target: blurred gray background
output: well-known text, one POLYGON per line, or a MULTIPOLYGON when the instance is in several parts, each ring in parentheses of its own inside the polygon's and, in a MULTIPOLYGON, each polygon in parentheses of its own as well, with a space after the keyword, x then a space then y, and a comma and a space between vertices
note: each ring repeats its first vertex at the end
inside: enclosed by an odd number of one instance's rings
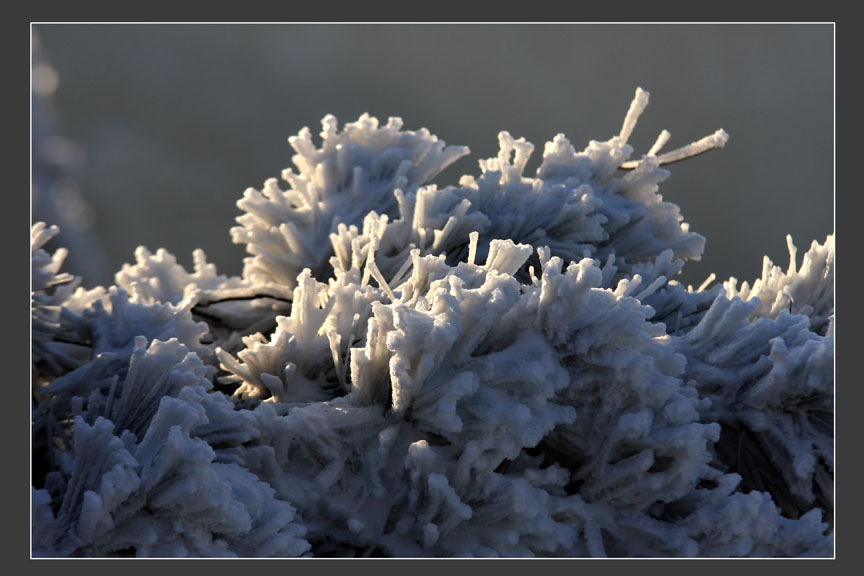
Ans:
POLYGON ((292 151, 286 139, 308 125, 317 136, 322 116, 331 112, 344 124, 367 112, 378 117, 401 116, 407 129, 426 127, 449 144, 469 145, 473 153, 440 174, 435 183, 455 185, 462 173, 478 174, 477 160, 497 154, 497 132, 505 129, 536 144, 527 172, 533 175, 546 141, 563 131, 577 148, 617 134, 637 85, 651 92, 651 101, 630 140, 638 159, 664 128, 673 133, 667 151, 723 128, 732 136, 725 149, 670 166, 671 177, 659 188, 664 198, 681 206, 686 223, 708 239, 702 260, 685 266, 683 281, 697 285, 710 273, 752 281, 759 276, 764 253, 785 268, 789 260, 784 235, 792 233, 801 255, 815 238, 821 242, 833 229, 833 29, 831 25, 72 25, 34 25, 45 56, 56 71, 53 95, 54 131, 71 144, 64 206, 78 206, 74 225, 92 239, 87 258, 70 261, 64 270, 85 274, 85 285, 109 284, 122 263, 134 261, 134 247, 167 248, 188 268, 193 248, 203 248, 222 274, 240 274, 245 249, 231 243, 229 229, 240 212, 235 203, 246 187, 257 187, 289 165, 292 151))

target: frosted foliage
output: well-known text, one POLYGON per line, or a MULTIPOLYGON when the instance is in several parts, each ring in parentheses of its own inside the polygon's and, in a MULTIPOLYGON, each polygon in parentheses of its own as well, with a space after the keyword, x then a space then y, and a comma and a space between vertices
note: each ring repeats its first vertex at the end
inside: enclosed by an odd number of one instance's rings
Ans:
MULTIPOLYGON (((212 384, 206 377, 207 369, 198 357, 175 339, 164 342, 157 340, 148 343, 145 337, 138 336, 125 375, 120 381, 118 369, 112 376, 104 376, 110 369, 113 358, 109 355, 101 355, 92 363, 54 381, 39 392, 49 400, 42 404, 39 418, 62 422, 71 415, 86 416, 89 422, 100 415, 113 421, 118 430, 128 430, 140 437, 145 431, 163 396, 176 396, 184 386, 199 386, 206 390, 212 388, 212 384)), ((45 430, 54 429, 49 421, 45 430)))
MULTIPOLYGON (((293 522, 295 510, 286 502, 274 500, 272 488, 235 464, 217 463, 215 453, 209 444, 195 435, 199 431, 211 439, 215 431, 208 418, 211 384, 202 377, 201 362, 177 342, 153 343, 145 353, 141 340, 128 375, 112 405, 116 384, 112 384, 108 398, 101 398, 97 387, 84 402, 69 402, 73 408, 86 405, 86 412, 75 416, 69 452, 57 454, 65 464, 46 478, 47 490, 38 491, 39 513, 33 516, 34 556, 107 556, 130 553, 140 556, 297 556, 307 551, 303 527, 293 522), (51 487, 62 487, 63 496, 56 514, 47 504, 51 487), (112 420, 97 415, 92 425, 86 421, 99 412, 111 415, 112 420)), ((61 419, 58 405, 44 418, 61 419)))
MULTIPOLYGON (((468 234, 473 231, 480 233, 476 257, 484 259, 491 239, 506 238, 537 247, 549 247, 553 254, 569 261, 592 255, 605 261, 611 256, 622 273, 627 273, 637 263, 650 262, 668 250, 675 258, 699 260, 704 248, 704 237, 691 232, 674 204, 664 202, 657 192, 658 184, 670 174, 659 167, 662 159, 650 154, 643 157, 625 177, 615 177, 615 171, 623 166, 633 151, 626 138, 616 136, 606 142, 593 142, 579 154, 562 133, 546 144, 542 162, 535 177, 525 177, 524 171, 534 147, 523 139, 515 139, 506 131, 498 135, 500 150, 498 157, 480 161, 481 175, 477 178, 463 175, 458 188, 422 187, 415 191, 396 190, 400 218, 390 221, 373 213, 364 221, 362 229, 347 225, 339 228, 333 240, 340 262, 345 266, 348 259, 344 254, 353 246, 364 246, 375 235, 380 237, 381 253, 379 264, 385 278, 395 273, 411 249, 417 247, 423 253, 446 254, 451 265, 464 259, 468 252, 468 234)), ((723 147, 726 135, 720 130, 702 148, 723 147)), ((647 104, 647 93, 637 90, 637 98, 647 104)), ((627 121, 634 127, 639 112, 627 121)))
POLYGON ((81 279, 60 271, 67 254, 66 248, 60 248, 51 255, 43 248, 60 230, 55 226, 47 226, 43 223, 35 223, 31 229, 31 336, 34 372, 37 380, 42 380, 46 372, 55 377, 78 367, 87 359, 81 345, 87 343, 86 324, 81 315, 84 310, 105 294, 101 287, 87 291, 79 287, 81 279))
POLYGON ((754 314, 758 316, 775 317, 783 310, 809 316, 812 330, 824 334, 834 314, 834 235, 829 235, 823 244, 813 241, 799 268, 796 261, 797 250, 790 236, 786 236, 790 254, 790 263, 785 273, 766 256, 763 262, 762 277, 753 282, 752 288, 746 281, 737 289, 737 279, 731 277, 724 285, 728 298, 737 296, 745 300, 758 298, 760 304, 754 314))
POLYGON ((341 274, 327 286, 316 281, 307 268, 298 278, 293 297, 293 307, 290 317, 280 316, 276 318, 277 327, 269 343, 259 333, 244 340, 246 348, 235 358, 225 351, 217 348, 221 368, 232 375, 221 378, 224 383, 241 383, 234 395, 280 402, 327 400, 347 390, 347 373, 348 349, 362 334, 363 325, 371 312, 370 303, 381 298, 384 293, 368 285, 363 286, 359 271, 355 270, 341 274))
MULTIPOLYGON (((684 287, 680 282, 671 279, 679 274, 684 265, 684 261, 674 257, 672 250, 666 249, 657 256, 654 261, 641 262, 634 265, 625 276, 629 278, 629 289, 638 300, 653 309, 652 322, 664 324, 669 334, 681 335, 693 328, 710 307, 722 287, 717 285, 710 289, 706 287, 715 279, 713 274, 696 290, 691 286, 684 287)), ((614 262, 614 257, 610 255, 602 267, 604 287, 613 287, 622 276, 614 262)))
POLYGON ((545 329, 561 348, 561 354, 576 386, 568 387, 562 395, 567 404, 577 407, 578 417, 574 423, 559 430, 550 443, 556 450, 569 454, 577 471, 573 477, 583 483, 580 492, 594 500, 605 500, 630 506, 646 506, 657 501, 669 501, 684 495, 704 471, 711 458, 707 446, 718 438, 719 428, 716 424, 702 425, 696 421, 702 403, 693 390, 682 386, 679 377, 685 365, 684 358, 673 353, 661 325, 646 322, 651 312, 628 294, 632 287, 623 279, 615 291, 599 289, 601 277, 599 269, 588 260, 572 264, 562 276, 560 260, 554 259, 544 269, 542 288, 537 308, 545 329), (622 329, 610 333, 608 326, 617 326, 622 329), (607 430, 605 435, 596 435, 595 430, 607 430))
POLYGON ((31 232, 31 260, 32 264, 31 283, 33 291, 38 292, 43 291, 52 286, 70 282, 74 279, 70 274, 58 274, 67 253, 66 249, 59 249, 53 256, 47 253, 43 248, 48 241, 59 233, 59 229, 55 226, 48 227, 43 222, 32 225, 31 232))
POLYGON ((735 278, 712 286, 713 274, 697 289, 675 280, 688 260, 700 258, 705 242, 657 192, 669 164, 726 145, 723 130, 671 152, 660 152, 671 136, 665 130, 646 154, 634 160, 628 140, 648 103, 648 92, 638 89, 618 134, 578 152, 562 134, 547 143, 536 175, 524 174, 533 145, 502 131, 498 156, 480 162, 480 174, 440 188, 427 182, 468 150, 447 146, 424 129, 412 133, 392 117, 384 127, 367 115, 341 128, 328 116, 317 148, 307 128, 291 140, 296 171, 285 170, 286 191, 270 179, 261 191, 247 190, 232 238, 249 249, 242 278, 220 275, 198 250, 190 273, 167 251, 139 249, 115 277, 116 286, 85 290, 60 268, 66 251, 43 249, 58 229, 39 223, 31 229, 33 361, 31 520, 34 556, 111 557, 464 557, 824 557, 833 555, 834 240, 813 244, 799 268, 790 238, 791 264, 785 273, 766 259, 762 278, 739 289, 735 278))
POLYGON ((206 324, 194 321, 190 312, 192 303, 189 299, 175 305, 168 303, 159 303, 147 304, 134 302, 124 290, 113 287, 109 290, 107 307, 100 301, 96 301, 85 317, 89 325, 94 353, 111 353, 128 360, 137 336, 143 336, 148 340, 175 338, 191 350, 206 356, 210 350, 200 343, 207 330, 206 324))
MULTIPOLYGON (((170 305, 179 309, 178 319, 187 317, 185 310, 190 310, 192 320, 207 322, 208 330, 196 333, 208 350, 201 348, 197 350, 207 361, 215 363, 215 357, 210 349, 221 347, 232 350, 239 345, 242 337, 267 329, 273 322, 273 314, 290 308, 290 302, 284 302, 290 296, 291 290, 275 286, 265 290, 253 287, 251 283, 238 277, 228 277, 218 274, 214 265, 207 262, 204 252, 198 249, 193 252, 194 270, 191 274, 178 264, 175 257, 163 249, 158 249, 154 255, 142 246, 135 251, 136 265, 124 264, 115 277, 118 287, 127 293, 129 302, 139 305, 158 306, 170 305)), ((196 338, 195 332, 190 332, 190 340, 196 338)))
POLYGON ((193 252, 194 272, 190 274, 177 262, 175 257, 163 249, 158 249, 154 255, 142 246, 135 251, 136 265, 125 264, 116 275, 115 279, 117 286, 126 290, 131 296, 132 301, 150 304, 157 303, 168 303, 176 305, 191 295, 199 291, 229 290, 243 287, 243 282, 237 278, 230 279, 217 273, 214 265, 207 263, 205 254, 201 249, 193 252))
POLYGON ((237 205, 247 213, 237 219, 240 225, 230 230, 235 243, 245 243, 252 257, 245 259, 244 277, 256 282, 275 282, 291 286, 303 268, 310 268, 316 278, 326 278, 331 252, 328 239, 338 224, 357 225, 371 209, 385 214, 396 209, 394 188, 410 189, 428 182, 447 166, 469 151, 464 147, 448 147, 426 130, 402 131, 402 119, 392 118, 381 128, 376 118, 364 114, 357 122, 348 124, 340 131, 335 117, 328 116, 322 120, 321 147, 316 149, 309 128, 288 140, 296 153, 292 160, 298 172, 286 168, 282 175, 290 188, 281 190, 276 179, 267 180, 262 190, 248 189, 237 205))
POLYGON ((710 407, 703 411, 703 417, 720 423, 724 430, 717 448, 722 461, 743 476, 745 484, 749 488, 769 491, 777 502, 789 515, 796 516, 818 504, 824 509, 833 509, 833 360, 833 326, 824 337, 811 332, 809 318, 781 311, 776 319, 762 318, 752 322, 748 319, 755 314, 759 301, 728 300, 720 295, 698 326, 677 342, 677 348, 688 357, 687 376, 696 382, 702 396, 711 400, 710 407))

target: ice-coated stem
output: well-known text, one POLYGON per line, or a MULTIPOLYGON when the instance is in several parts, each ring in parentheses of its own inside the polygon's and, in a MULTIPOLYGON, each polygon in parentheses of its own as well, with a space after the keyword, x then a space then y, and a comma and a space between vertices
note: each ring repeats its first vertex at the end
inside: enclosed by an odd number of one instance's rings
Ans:
MULTIPOLYGON (((695 142, 656 157, 657 165, 666 165, 696 156, 713 149, 723 148, 730 137, 723 129, 719 129, 714 133, 695 142)), ((620 168, 626 170, 635 169, 642 160, 631 160, 621 164, 620 168)), ((657 146, 656 143, 652 150, 657 146)))
POLYGON ((627 142, 635 127, 639 117, 648 105, 649 97, 651 95, 640 87, 636 89, 635 95, 626 116, 620 132, 619 137, 623 143, 627 142))

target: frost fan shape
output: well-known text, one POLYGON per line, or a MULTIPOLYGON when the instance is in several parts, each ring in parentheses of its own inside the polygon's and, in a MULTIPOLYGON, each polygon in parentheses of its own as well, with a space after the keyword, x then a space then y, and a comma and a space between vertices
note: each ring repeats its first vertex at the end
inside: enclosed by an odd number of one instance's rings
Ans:
POLYGON ((480 162, 480 173, 441 189, 427 183, 468 149, 447 146, 425 130, 404 132, 401 120, 363 117, 339 130, 334 117, 324 118, 321 147, 316 148, 307 128, 291 140, 296 169, 284 171, 285 191, 273 179, 245 193, 232 238, 250 251, 242 277, 225 278, 197 250, 191 274, 166 252, 140 249, 116 276, 116 286, 84 290, 75 277, 60 272, 65 252, 44 250, 57 229, 40 223, 32 228, 32 548, 34 556, 447 557, 757 557, 833 555, 834 239, 813 244, 799 267, 792 238, 786 273, 766 259, 761 279, 738 286, 737 280, 695 290, 675 280, 687 260, 699 259, 705 242, 656 191, 669 173, 661 166, 725 145, 724 131, 662 155, 668 131, 637 161, 627 141, 649 99, 639 88, 618 135, 577 152, 562 134, 547 143, 535 176, 523 174, 533 146, 502 131, 499 156, 480 162))

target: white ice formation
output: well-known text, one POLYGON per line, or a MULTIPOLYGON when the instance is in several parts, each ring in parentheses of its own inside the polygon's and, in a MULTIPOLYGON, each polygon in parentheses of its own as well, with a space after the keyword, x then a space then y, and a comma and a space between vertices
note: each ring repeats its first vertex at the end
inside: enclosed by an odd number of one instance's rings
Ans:
POLYGON ((674 280, 687 260, 699 259, 705 240, 682 222, 678 207, 661 199, 656 190, 669 173, 659 166, 726 144, 724 131, 661 156, 668 132, 638 161, 627 141, 649 96, 639 89, 619 135, 577 153, 563 134, 547 144, 536 175, 523 174, 533 145, 501 132, 499 157, 480 162, 481 174, 440 189, 426 183, 467 149, 447 146, 425 130, 404 132, 399 118, 382 126, 368 115, 339 131, 334 117, 325 118, 320 149, 305 129, 292 140, 298 174, 286 169, 287 191, 270 179, 261 191, 247 190, 232 237, 251 253, 241 278, 220 276, 198 251, 190 274, 168 252, 139 249, 109 289, 84 290, 60 270, 64 252, 49 255, 42 247, 56 229, 37 223, 32 232, 33 401, 32 546, 33 556, 149 556, 630 557, 833 556, 834 240, 813 245, 799 268, 793 258, 786 274, 766 260, 762 279, 738 289, 736 281, 695 290, 674 280))

